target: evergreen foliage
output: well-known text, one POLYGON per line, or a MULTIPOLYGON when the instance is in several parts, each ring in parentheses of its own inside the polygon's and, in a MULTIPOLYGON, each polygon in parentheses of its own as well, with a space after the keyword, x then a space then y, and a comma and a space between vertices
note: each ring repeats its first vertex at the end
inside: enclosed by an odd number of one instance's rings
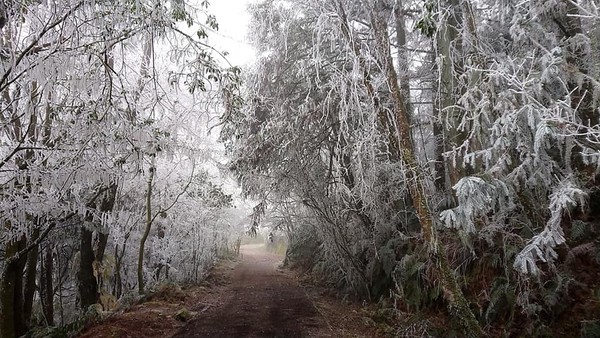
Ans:
POLYGON ((287 260, 311 269, 344 290, 364 299, 377 299, 394 293, 398 314, 415 313, 414 332, 434 332, 435 328, 417 318, 419 312, 436 311, 445 303, 456 327, 443 332, 472 336, 483 335, 476 327, 485 327, 485 335, 513 335, 523 328, 526 335, 546 334, 571 315, 567 309, 582 301, 595 312, 598 307, 585 299, 597 283, 570 264, 597 273, 598 175, 600 168, 598 28, 600 13, 593 1, 486 1, 450 0, 426 1, 297 0, 289 1, 269 0, 251 6, 253 42, 259 58, 245 76, 246 105, 223 117, 223 139, 232 158, 231 165, 246 194, 263 202, 284 220, 290 241, 287 260), (410 143, 405 142, 401 113, 408 110, 410 143), (580 285, 584 291, 574 294, 572 285, 580 285))

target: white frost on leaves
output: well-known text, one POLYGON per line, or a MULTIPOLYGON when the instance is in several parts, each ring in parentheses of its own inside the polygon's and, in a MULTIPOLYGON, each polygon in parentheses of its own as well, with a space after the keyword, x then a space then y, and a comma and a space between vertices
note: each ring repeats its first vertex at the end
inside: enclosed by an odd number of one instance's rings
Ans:
POLYGON ((461 230, 467 233, 472 233, 476 232, 476 228, 475 224, 476 218, 484 215, 493 210, 499 204, 505 203, 505 197, 509 195, 508 187, 502 182, 498 180, 493 180, 491 184, 479 177, 468 176, 460 179, 458 183, 453 186, 458 200, 458 206, 441 212, 439 217, 443 224, 447 227, 461 230))
POLYGON ((558 257, 554 248, 566 242, 563 230, 561 226, 561 221, 564 214, 569 212, 574 207, 578 205, 582 207, 585 203, 586 193, 575 185, 570 176, 560 182, 554 191, 550 196, 549 208, 551 215, 543 231, 532 238, 522 251, 518 254, 513 265, 516 270, 524 274, 531 274, 535 275, 539 274, 538 261, 551 264, 558 257))

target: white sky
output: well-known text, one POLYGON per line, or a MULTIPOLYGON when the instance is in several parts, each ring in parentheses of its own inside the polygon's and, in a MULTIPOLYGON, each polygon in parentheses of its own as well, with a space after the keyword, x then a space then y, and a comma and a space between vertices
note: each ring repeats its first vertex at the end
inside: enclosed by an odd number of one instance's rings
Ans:
MULTIPOLYGON (((255 52, 247 41, 247 29, 250 19, 250 15, 247 10, 248 3, 255 3, 261 0, 209 0, 210 4, 208 8, 208 12, 215 15, 219 26, 219 31, 215 33, 209 33, 208 43, 217 50, 222 52, 225 51, 229 53, 227 59, 231 65, 243 67, 252 63, 254 59, 255 52)), ((251 212, 252 208, 257 202, 250 200, 244 200, 239 197, 241 190, 233 179, 223 177, 217 171, 216 176, 224 179, 223 186, 227 193, 232 193, 234 196, 234 205, 236 205, 237 211, 245 216, 251 212)), ((217 136, 219 131, 213 131, 217 136)))
POLYGON ((216 17, 219 25, 219 30, 215 36, 210 36, 209 42, 220 51, 225 51, 229 52, 228 59, 231 64, 237 66, 243 66, 252 62, 254 55, 254 51, 247 42, 247 28, 250 18, 247 8, 248 3, 257 1, 247 0, 210 0, 209 12, 213 13, 216 17))

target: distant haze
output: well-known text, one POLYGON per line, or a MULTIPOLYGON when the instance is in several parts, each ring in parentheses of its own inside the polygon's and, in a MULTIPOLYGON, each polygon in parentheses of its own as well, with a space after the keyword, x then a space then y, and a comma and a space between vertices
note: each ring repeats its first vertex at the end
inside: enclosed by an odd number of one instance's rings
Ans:
POLYGON ((251 62, 255 53, 247 41, 247 28, 250 18, 247 8, 248 4, 256 1, 244 0, 213 0, 208 10, 215 15, 219 24, 219 31, 214 35, 210 37, 210 43, 216 47, 219 51, 227 51, 229 54, 227 58, 232 65, 241 66, 245 65, 251 62))

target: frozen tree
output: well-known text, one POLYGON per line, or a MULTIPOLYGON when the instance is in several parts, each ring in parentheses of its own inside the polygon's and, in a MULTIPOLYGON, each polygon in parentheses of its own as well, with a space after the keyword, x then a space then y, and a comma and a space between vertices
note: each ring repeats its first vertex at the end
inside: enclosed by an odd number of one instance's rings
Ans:
MULTIPOLYGON (((4 338, 23 335, 30 324, 38 266, 42 267, 44 311, 51 325, 52 246, 49 240, 60 241, 51 233, 75 227, 77 231, 68 235, 78 237, 77 302, 80 309, 100 301, 104 257, 112 229, 125 229, 126 234, 114 242, 117 261, 125 255, 125 244, 131 233, 136 233, 144 210, 152 217, 144 222, 149 231, 152 220, 166 212, 187 189, 186 185, 175 185, 158 206, 153 206, 154 187, 163 176, 157 170, 168 172, 179 168, 172 165, 174 158, 182 162, 193 163, 202 156, 198 134, 206 130, 196 128, 218 109, 216 104, 221 97, 235 98, 238 70, 220 66, 212 49, 202 41, 209 31, 217 28, 215 18, 207 13, 205 1, 195 8, 183 1, 83 1, 37 2, 5 1, 0 6, 2 37, 0 68, 0 124, 2 197, 2 226, 0 233, 1 272, 0 293, 0 333, 4 338), (146 199, 123 189, 140 189, 140 182, 145 182, 146 199), (45 259, 39 263, 40 248, 46 248, 45 259), (118 216, 125 212, 132 217, 118 216)), ((144 252, 144 241, 140 241, 140 252, 144 252)))
MULTIPOLYGON (((542 310, 555 311, 557 302, 538 305, 548 292, 545 281, 558 283, 567 269, 565 261, 595 244, 568 237, 594 227, 586 215, 597 214, 598 150, 598 69, 597 62, 598 48, 598 6, 592 1, 360 1, 270 1, 254 5, 253 39, 260 58, 246 77, 247 102, 224 115, 223 138, 232 157, 231 167, 238 176, 246 193, 260 200, 278 213, 290 237, 289 259, 303 261, 329 278, 365 297, 377 298, 379 288, 395 288, 407 304, 437 303, 442 297, 466 335, 482 336, 482 324, 491 322, 502 301, 533 317, 542 310), (482 288, 480 295, 462 291, 474 283, 482 288), (411 293, 425 282, 432 292, 411 293), (489 279, 494 283, 482 287, 477 281, 489 279), (475 313, 478 305, 486 315, 475 313)), ((561 292, 557 286, 553 297, 561 292)))

